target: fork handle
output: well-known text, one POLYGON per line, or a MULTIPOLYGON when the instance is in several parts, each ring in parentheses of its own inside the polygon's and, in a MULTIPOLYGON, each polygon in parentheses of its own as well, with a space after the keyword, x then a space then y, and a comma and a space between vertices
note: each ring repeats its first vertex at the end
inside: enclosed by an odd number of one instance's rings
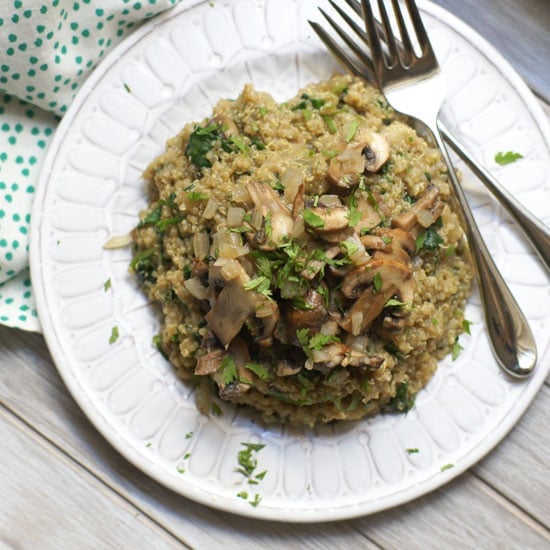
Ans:
POLYGON ((498 200, 508 211, 518 224, 519 228, 527 239, 541 260, 548 271, 550 271, 550 228, 537 218, 517 201, 485 168, 469 155, 464 146, 453 136, 442 122, 438 120, 439 129, 445 140, 468 166, 472 171, 485 185, 498 200))
POLYGON ((535 367, 537 356, 536 346, 533 335, 526 319, 493 261, 479 230, 469 206, 464 192, 459 182, 435 119, 429 126, 448 168, 449 177, 462 215, 463 226, 468 239, 485 312, 488 334, 496 358, 503 370, 515 378, 524 378, 530 375, 535 367))

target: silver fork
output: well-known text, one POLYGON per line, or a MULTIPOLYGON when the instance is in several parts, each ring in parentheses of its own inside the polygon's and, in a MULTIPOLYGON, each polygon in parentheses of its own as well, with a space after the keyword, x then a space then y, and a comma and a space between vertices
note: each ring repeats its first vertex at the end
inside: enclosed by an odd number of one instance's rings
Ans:
MULTIPOLYGON (((506 209, 515 220, 518 226, 544 265, 547 271, 550 271, 550 228, 528 210, 492 176, 490 172, 469 155, 465 147, 451 133, 439 118, 438 125, 441 133, 445 140, 468 166, 472 171, 506 209)), ((358 43, 340 28, 332 18, 319 8, 324 17, 359 59, 360 65, 353 61, 350 56, 339 47, 325 30, 316 23, 309 22, 327 47, 345 68, 369 81, 376 81, 372 61, 364 49, 369 46, 368 37, 365 31, 334 2, 329 0, 331 5, 353 31, 362 43, 358 43)), ((346 0, 347 3, 359 17, 363 17, 360 0, 346 0)), ((384 41, 383 27, 379 22, 375 21, 377 32, 380 38, 384 41)), ((396 39, 396 43, 400 53, 403 48, 402 43, 396 39)))
MULTIPOLYGON (((534 369, 537 355, 535 342, 529 326, 522 312, 495 265, 483 240, 451 163, 438 127, 438 115, 446 93, 446 82, 441 72, 414 0, 405 0, 421 51, 420 56, 416 55, 398 1, 391 0, 401 38, 400 42, 394 35, 383 0, 378 0, 382 24, 376 20, 369 0, 361 0, 362 14, 366 28, 366 33, 350 18, 332 2, 333 6, 360 38, 369 45, 371 57, 329 17, 323 12, 329 22, 358 58, 360 63, 354 62, 344 50, 338 46, 318 24, 309 22, 331 52, 346 66, 365 79, 372 80, 373 73, 389 104, 397 111, 420 123, 428 129, 446 164, 465 231, 468 238, 485 313, 487 328, 494 353, 499 364, 506 373, 518 378, 528 377, 534 369), (387 47, 384 51, 382 40, 387 47)), ((352 7, 355 2, 346 0, 352 7)))

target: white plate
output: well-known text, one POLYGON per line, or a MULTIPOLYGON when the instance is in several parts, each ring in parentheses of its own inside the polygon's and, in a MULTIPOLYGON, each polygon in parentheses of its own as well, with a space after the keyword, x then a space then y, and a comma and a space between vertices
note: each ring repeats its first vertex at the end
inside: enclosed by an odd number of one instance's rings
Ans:
MULTIPOLYGON (((407 415, 393 415, 297 433, 261 426, 250 416, 224 403, 224 416, 210 419, 197 413, 191 388, 181 382, 150 342, 160 327, 157 316, 127 271, 131 250, 106 251, 102 247, 109 236, 125 234, 134 226, 147 198, 140 172, 186 122, 204 118, 218 99, 235 97, 248 81, 280 100, 292 97, 301 85, 328 77, 336 67, 307 25, 307 18, 318 18, 315 0, 218 0, 213 4, 184 2, 168 14, 145 25, 116 49, 91 76, 62 122, 48 153, 33 213, 31 263, 39 314, 50 350, 68 388, 95 426, 126 458, 162 484, 190 498, 227 511, 268 519, 303 522, 348 518, 378 511, 410 500, 444 484, 480 459, 507 433, 529 405, 549 369, 550 301, 546 274, 499 206, 466 176, 475 213, 495 259, 528 317, 539 347, 539 366, 530 381, 514 382, 505 377, 495 363, 488 344, 476 294, 468 305, 466 317, 473 320, 472 337, 461 337, 464 350, 456 363, 447 358, 407 415), (267 446, 258 454, 259 468, 269 472, 257 486, 248 486, 234 470, 241 442, 263 442, 267 446), (235 495, 242 489, 263 498, 257 508, 235 495), (113 345, 108 344, 113 326, 119 327, 120 337, 113 345), (106 292, 102 286, 110 278, 113 287, 106 292), (407 454, 406 448, 419 448, 419 453, 407 454)), ((499 54, 462 23, 432 4, 421 4, 438 56, 449 79, 450 97, 444 112, 449 123, 475 152, 532 211, 547 218, 550 201, 548 135, 545 118, 524 84, 499 54), (494 153, 518 149, 526 158, 503 169, 494 165, 494 153)))

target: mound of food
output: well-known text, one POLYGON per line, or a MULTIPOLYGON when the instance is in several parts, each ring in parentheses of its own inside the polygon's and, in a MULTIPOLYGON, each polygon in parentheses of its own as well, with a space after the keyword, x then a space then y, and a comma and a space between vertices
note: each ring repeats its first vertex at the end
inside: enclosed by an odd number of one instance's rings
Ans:
POLYGON ((157 342, 183 379, 195 380, 200 409, 209 412, 211 395, 260 410, 266 420, 312 425, 337 419, 357 419, 383 410, 406 411, 436 369, 437 361, 449 353, 463 328, 463 309, 471 287, 472 269, 463 233, 451 203, 445 166, 437 151, 391 110, 378 91, 349 76, 334 76, 331 80, 309 86, 283 105, 247 86, 235 101, 221 100, 207 121, 188 125, 167 144, 166 152, 152 162, 143 175, 149 183, 151 204, 133 233, 136 251, 131 265, 150 299, 162 305, 163 323, 157 342))

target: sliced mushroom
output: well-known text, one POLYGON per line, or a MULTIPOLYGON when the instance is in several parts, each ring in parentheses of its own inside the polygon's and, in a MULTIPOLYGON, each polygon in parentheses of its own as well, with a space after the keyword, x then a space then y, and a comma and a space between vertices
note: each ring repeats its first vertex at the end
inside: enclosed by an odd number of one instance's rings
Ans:
MULTIPOLYGON (((285 313, 285 319, 289 335, 296 335, 297 330, 305 328, 318 328, 328 319, 328 313, 325 307, 325 299, 317 290, 309 289, 304 296, 304 308, 298 308, 294 306, 290 306, 285 313)), ((297 340, 293 337, 293 344, 298 344, 297 340)))
POLYGON ((361 213, 361 217, 354 229, 360 234, 362 234, 375 228, 382 222, 382 217, 380 214, 370 201, 363 197, 358 199, 357 210, 361 213))
POLYGON ((350 298, 357 298, 340 324, 343 329, 355 335, 361 334, 382 312, 388 300, 393 296, 399 297, 400 301, 411 300, 414 296, 414 281, 411 270, 405 264, 389 259, 378 259, 369 262, 363 266, 358 267, 345 277, 341 289, 344 295, 350 298), (374 281, 378 273, 378 288, 374 288, 374 281))
POLYGON ((364 141, 365 145, 361 152, 366 159, 366 170, 373 172, 377 172, 388 160, 390 152, 390 147, 388 142, 381 134, 370 132, 365 135, 364 141))
POLYGON ((376 172, 387 162, 390 152, 390 147, 388 142, 381 134, 373 132, 364 127, 359 128, 352 140, 346 144, 340 153, 331 159, 327 173, 327 180, 335 192, 342 194, 347 194, 359 183, 360 177, 365 171, 376 172))
POLYGON ((283 203, 277 193, 268 185, 255 182, 250 182, 247 187, 248 192, 256 208, 262 215, 264 222, 264 227, 255 233, 246 233, 251 245, 264 250, 273 250, 287 238, 292 231, 294 221, 288 209, 283 203), (265 227, 269 224, 269 228, 265 227))
POLYGON ((239 135, 239 130, 235 122, 228 116, 224 114, 217 114, 211 121, 218 123, 221 127, 223 134, 228 137, 235 135, 239 135))
POLYGON ((197 358, 197 364, 195 368, 194 374, 201 376, 212 374, 217 371, 220 367, 223 359, 228 353, 223 350, 217 349, 212 351, 197 358))
MULTIPOLYGON (((321 235, 343 230, 349 226, 349 209, 344 206, 339 206, 332 208, 318 206, 308 210, 323 221, 323 225, 312 227, 312 232, 321 235)), ((307 225, 309 221, 305 220, 307 225)))
POLYGON ((415 250, 415 240, 410 232, 397 228, 390 229, 388 228, 380 228, 374 234, 362 236, 361 241, 367 250, 375 250, 373 257, 375 259, 386 257, 390 257, 393 259, 407 264, 413 255, 415 250))
POLYGON ((249 290, 244 289, 242 282, 237 279, 235 279, 226 283, 218 295, 213 306, 205 316, 206 321, 212 331, 226 349, 242 328, 246 320, 256 312, 256 297, 254 292, 249 290))
POLYGON ((225 383, 221 374, 218 370, 212 376, 218 386, 219 396, 221 399, 230 401, 236 399, 245 393, 250 390, 254 374, 243 366, 251 361, 250 354, 245 342, 241 338, 237 338, 232 341, 227 353, 234 359, 237 372, 237 379, 232 381, 228 384, 225 383))
POLYGON ((392 226, 409 231, 418 223, 418 219, 419 213, 425 211, 429 212, 433 223, 442 210, 444 205, 439 199, 439 189, 433 185, 429 185, 424 194, 413 204, 409 210, 392 219, 392 226))

